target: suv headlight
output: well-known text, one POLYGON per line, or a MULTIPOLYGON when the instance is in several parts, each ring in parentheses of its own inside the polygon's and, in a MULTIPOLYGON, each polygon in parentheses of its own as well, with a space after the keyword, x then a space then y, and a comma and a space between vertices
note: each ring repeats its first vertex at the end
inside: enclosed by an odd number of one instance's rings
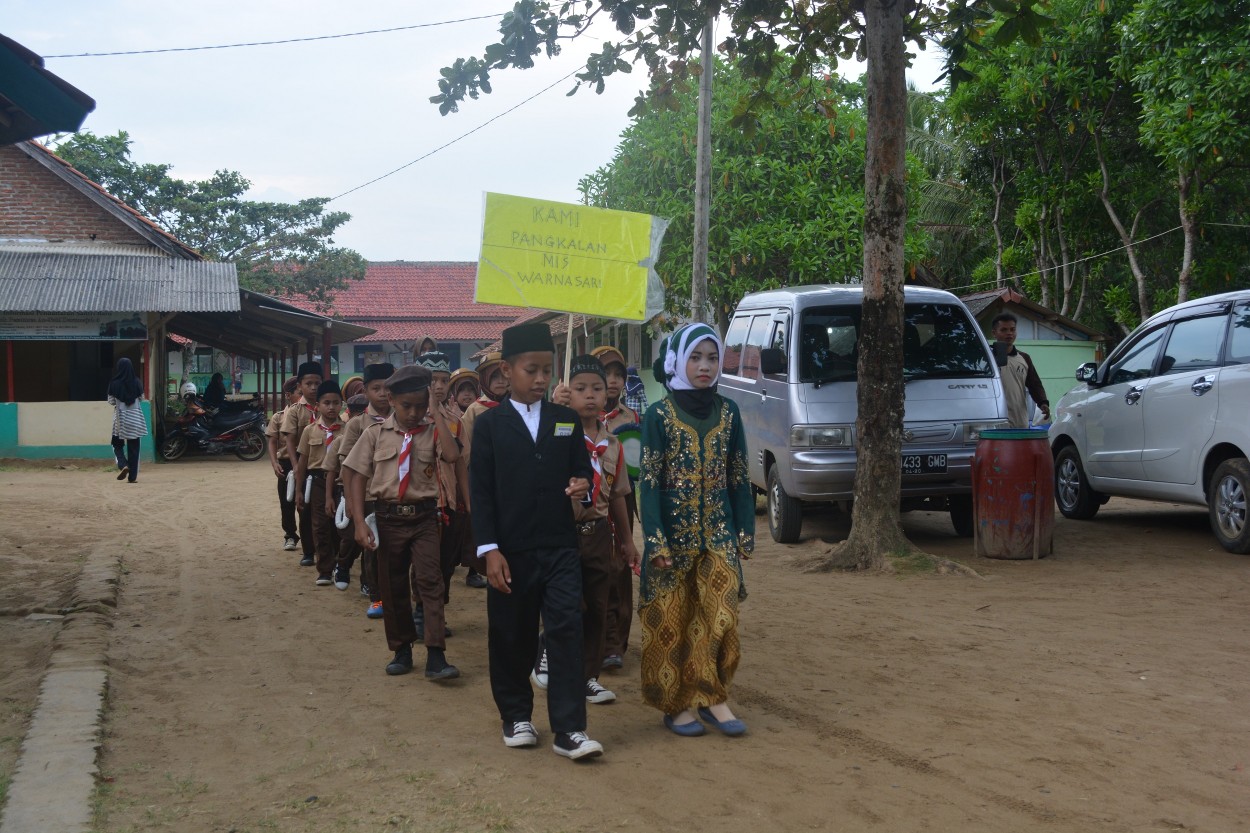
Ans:
POLYGON ((790 446, 798 447, 826 448, 851 446, 853 442, 853 427, 848 425, 793 425, 790 432, 790 446))
POLYGON ((1009 428, 1009 421, 1003 419, 980 422, 964 423, 964 443, 974 443, 979 440, 981 432, 986 430, 1001 429, 1009 428))

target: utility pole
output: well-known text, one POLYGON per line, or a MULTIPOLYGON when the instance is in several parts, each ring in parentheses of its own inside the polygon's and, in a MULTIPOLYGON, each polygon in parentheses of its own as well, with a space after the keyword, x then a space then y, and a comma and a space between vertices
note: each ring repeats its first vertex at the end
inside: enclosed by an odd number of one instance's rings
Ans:
POLYGON ((711 138, 712 82, 714 59, 712 42, 716 11, 714 4, 709 4, 708 17, 702 33, 701 55, 702 71, 700 77, 697 138, 696 175, 693 246, 693 266, 691 288, 691 319, 715 325, 708 301, 707 275, 711 177, 711 138))

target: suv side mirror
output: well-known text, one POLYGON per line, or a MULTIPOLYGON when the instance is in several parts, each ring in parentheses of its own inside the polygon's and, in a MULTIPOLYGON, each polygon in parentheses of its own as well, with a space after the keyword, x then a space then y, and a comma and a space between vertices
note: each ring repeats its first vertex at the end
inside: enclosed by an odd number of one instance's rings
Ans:
POLYGON ((760 351, 760 369, 762 374, 786 374, 788 370, 786 360, 786 356, 783 350, 776 348, 765 348, 760 351))
POLYGON ((1088 383, 1094 381, 1097 371, 1097 363, 1093 362, 1088 362, 1079 366, 1076 371, 1075 376, 1077 381, 1088 383))

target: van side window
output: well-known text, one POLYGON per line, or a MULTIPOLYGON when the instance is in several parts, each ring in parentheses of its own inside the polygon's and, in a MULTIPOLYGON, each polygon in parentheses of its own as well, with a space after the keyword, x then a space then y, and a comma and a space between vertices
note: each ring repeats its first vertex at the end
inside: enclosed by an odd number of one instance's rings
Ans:
POLYGON ((768 347, 779 350, 788 357, 789 353, 787 338, 788 320, 778 320, 775 324, 773 335, 768 347))
POLYGON ((728 328, 725 339, 725 354, 723 358, 723 373, 731 375, 740 375, 742 359, 742 353, 752 318, 749 314, 735 317, 728 328))
POLYGON ((1229 337, 1229 343, 1226 360, 1230 363, 1250 363, 1250 305, 1240 305, 1233 311, 1229 337))
POLYGON ((767 315, 759 315, 754 317, 743 349, 739 376, 757 380, 761 378, 760 357, 761 350, 768 345, 768 339, 772 325, 771 317, 767 315))
POLYGON ((1226 327, 1227 315, 1185 319, 1174 323, 1159 365, 1159 375, 1209 368, 1218 365, 1226 327))
POLYGON ((1119 384, 1148 378, 1152 375, 1156 357, 1166 328, 1161 326, 1143 336, 1125 350, 1116 360, 1107 375, 1107 384, 1119 384))

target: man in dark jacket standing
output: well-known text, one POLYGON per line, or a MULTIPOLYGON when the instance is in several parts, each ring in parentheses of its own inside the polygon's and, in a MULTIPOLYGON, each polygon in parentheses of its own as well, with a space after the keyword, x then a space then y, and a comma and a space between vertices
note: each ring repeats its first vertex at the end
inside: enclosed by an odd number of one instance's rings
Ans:
POLYGON ((1050 423, 1050 410, 1046 392, 1029 355, 1014 348, 1018 319, 1012 313, 1002 313, 993 318, 991 332, 995 340, 993 347, 996 362, 999 368, 1007 400, 1009 421, 1012 428, 1027 428, 1029 424, 1029 413, 1025 395, 1026 391, 1043 414, 1043 422, 1050 423))

